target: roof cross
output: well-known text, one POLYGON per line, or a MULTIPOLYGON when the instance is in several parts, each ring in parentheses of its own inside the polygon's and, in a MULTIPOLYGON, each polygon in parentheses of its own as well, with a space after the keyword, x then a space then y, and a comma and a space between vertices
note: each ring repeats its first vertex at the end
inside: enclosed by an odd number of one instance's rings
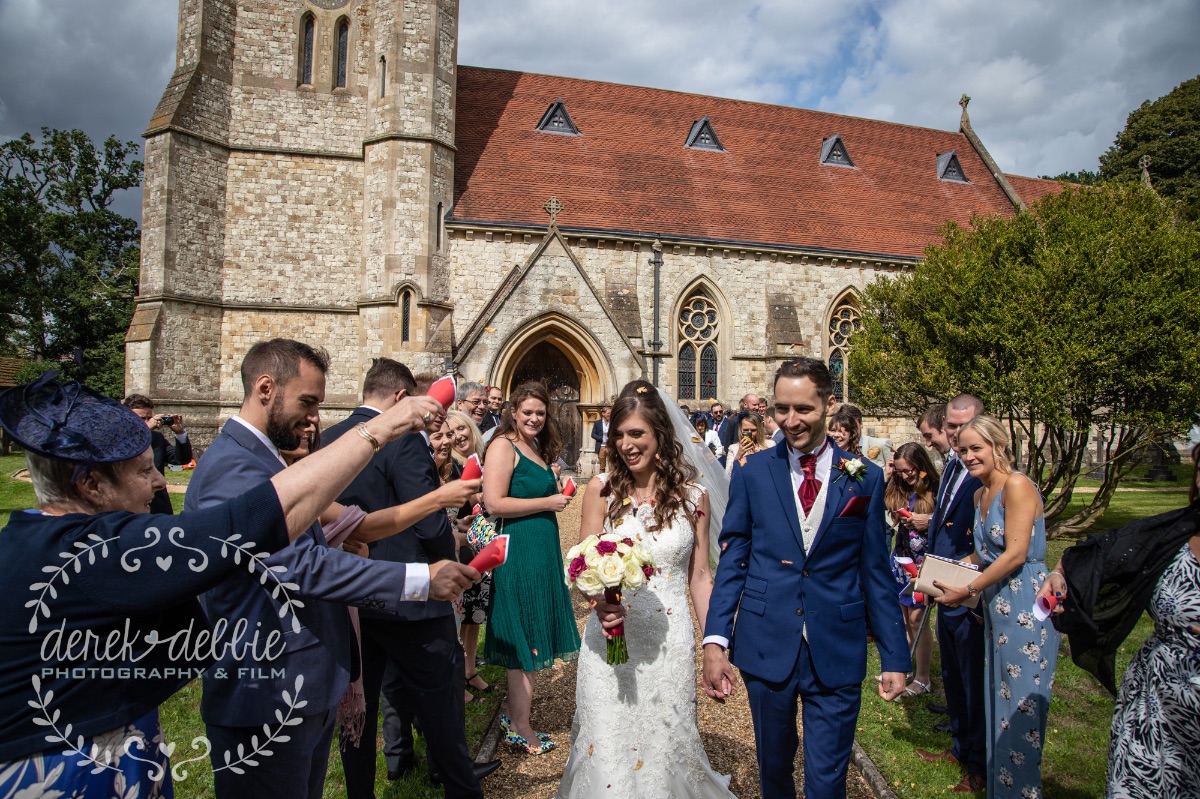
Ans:
POLYGON ((557 214, 564 210, 565 206, 554 196, 553 196, 541 206, 550 216, 550 222, 551 226, 556 226, 556 220, 557 214))

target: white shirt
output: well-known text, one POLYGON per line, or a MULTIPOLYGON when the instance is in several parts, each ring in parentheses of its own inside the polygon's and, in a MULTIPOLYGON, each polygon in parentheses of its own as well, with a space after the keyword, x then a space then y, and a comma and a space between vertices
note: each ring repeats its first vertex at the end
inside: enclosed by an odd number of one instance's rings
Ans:
MULTIPOLYGON (((823 517, 826 492, 829 485, 833 456, 833 446, 829 444, 819 456, 815 468, 814 477, 821 482, 821 488, 810 512, 806 517, 799 499, 799 491, 806 477, 800 466, 800 457, 803 453, 788 446, 788 454, 795 511, 802 533, 806 553, 810 549, 823 517)), ((729 641, 724 635, 706 635, 702 642, 702 646, 711 643, 716 643, 728 650, 729 641)), ((806 637, 806 623, 801 632, 806 637)))
MULTIPOLYGON (((423 602, 428 600, 430 577, 428 564, 420 563, 406 563, 405 580, 402 592, 402 600, 423 602)), ((235 415, 230 420, 236 421, 253 433, 286 468, 286 463, 275 446, 265 434, 239 416, 235 415)))
MULTIPOLYGON (((956 494, 968 475, 968 470, 964 467, 960 468, 953 484, 948 487, 944 495, 941 508, 943 511, 951 505, 956 494)), ((946 457, 945 470, 949 470, 953 464, 961 462, 957 454, 953 451, 946 457)))

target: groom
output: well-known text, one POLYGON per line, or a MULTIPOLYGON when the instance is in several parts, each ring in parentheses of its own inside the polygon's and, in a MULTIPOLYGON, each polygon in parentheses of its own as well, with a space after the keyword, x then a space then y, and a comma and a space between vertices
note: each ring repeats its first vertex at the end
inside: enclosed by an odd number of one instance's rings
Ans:
POLYGON ((733 468, 728 506, 719 540, 721 553, 705 627, 703 685, 706 694, 720 702, 733 693, 736 681, 726 649, 745 679, 754 722, 762 799, 796 798, 793 770, 797 747, 796 698, 803 700, 804 780, 806 799, 838 799, 845 797, 847 773, 866 670, 867 616, 871 621, 883 665, 879 694, 889 700, 902 693, 911 662, 886 546, 883 472, 871 463, 842 450, 826 437, 825 419, 836 404, 826 364, 810 357, 785 362, 776 372, 774 386, 776 417, 787 444, 750 456, 744 466, 733 468))

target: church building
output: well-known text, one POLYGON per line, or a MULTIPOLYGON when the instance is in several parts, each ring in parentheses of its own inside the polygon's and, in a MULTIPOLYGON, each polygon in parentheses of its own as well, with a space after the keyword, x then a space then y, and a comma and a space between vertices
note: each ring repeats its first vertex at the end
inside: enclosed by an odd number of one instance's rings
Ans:
MULTIPOLYGON (((825 359, 846 392, 847 339, 859 321, 859 292, 875 279, 910 268, 947 222, 967 223, 972 215, 1008 214, 1058 187, 1052 182, 1003 174, 970 126, 964 96, 958 130, 946 131, 723 98, 458 64, 458 0, 180 0, 176 70, 146 130, 141 287, 127 341, 126 391, 147 393, 164 409, 184 414, 202 444, 242 403, 239 363, 252 342, 280 335, 328 348, 327 417, 338 418, 357 404, 363 375, 376 356, 509 389, 529 377, 547 381, 572 465, 591 462, 587 425, 628 380, 644 376, 690 407, 768 391, 779 362, 803 354, 825 359)), ((867 432, 909 438, 910 420, 867 419, 867 432)))

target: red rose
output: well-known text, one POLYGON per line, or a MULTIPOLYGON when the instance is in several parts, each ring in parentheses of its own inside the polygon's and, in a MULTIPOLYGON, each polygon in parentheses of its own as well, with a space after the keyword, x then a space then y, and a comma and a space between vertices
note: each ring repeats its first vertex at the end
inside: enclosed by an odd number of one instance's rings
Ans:
POLYGON ((617 550, 617 544, 610 541, 600 541, 596 546, 597 552, 601 555, 605 555, 615 553, 617 550))
POLYGON ((568 576, 573 580, 587 568, 584 557, 580 555, 571 562, 568 567, 568 576))

